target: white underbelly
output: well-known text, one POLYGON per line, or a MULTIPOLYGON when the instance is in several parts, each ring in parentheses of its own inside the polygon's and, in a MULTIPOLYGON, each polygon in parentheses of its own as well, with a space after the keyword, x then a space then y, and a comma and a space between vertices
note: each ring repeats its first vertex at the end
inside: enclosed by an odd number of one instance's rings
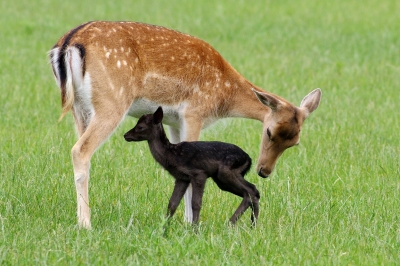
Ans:
POLYGON ((176 105, 167 105, 154 102, 144 98, 142 98, 133 102, 128 111, 128 115, 133 117, 140 118, 142 115, 154 113, 159 106, 162 106, 164 115, 163 119, 163 123, 177 128, 181 128, 181 123, 186 105, 185 103, 181 103, 176 105))

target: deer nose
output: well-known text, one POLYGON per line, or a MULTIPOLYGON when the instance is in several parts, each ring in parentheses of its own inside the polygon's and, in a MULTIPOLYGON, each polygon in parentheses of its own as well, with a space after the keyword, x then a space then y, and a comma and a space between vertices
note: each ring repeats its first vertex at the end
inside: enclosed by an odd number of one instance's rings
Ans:
POLYGON ((128 134, 127 132, 125 135, 124 133, 124 137, 126 141, 130 141, 131 139, 128 134))
POLYGON ((263 178, 265 178, 269 177, 269 174, 265 174, 263 173, 263 169, 261 166, 258 172, 258 175, 263 178))

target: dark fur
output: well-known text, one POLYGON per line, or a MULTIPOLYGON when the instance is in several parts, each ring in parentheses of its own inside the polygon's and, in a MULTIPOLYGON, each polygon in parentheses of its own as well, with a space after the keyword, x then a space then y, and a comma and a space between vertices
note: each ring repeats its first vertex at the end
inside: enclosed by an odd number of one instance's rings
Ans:
POLYGON ((162 165, 175 179, 175 187, 169 203, 167 216, 172 217, 176 210, 189 184, 192 184, 193 190, 192 206, 193 212, 193 220, 196 224, 199 219, 199 214, 202 203, 202 198, 206 181, 208 177, 212 178, 221 190, 230 192, 243 198, 243 200, 238 208, 229 220, 234 224, 247 209, 249 207, 253 210, 251 216, 252 224, 255 224, 259 211, 259 192, 254 185, 248 182, 244 179, 244 175, 248 172, 251 166, 251 158, 241 149, 235 145, 221 142, 207 142, 203 141, 191 142, 183 142, 176 144, 171 144, 167 138, 161 122, 163 116, 163 112, 160 106, 155 113, 142 116, 138 121, 136 126, 124 135, 126 141, 140 141, 147 140, 152 154, 156 161, 162 165))

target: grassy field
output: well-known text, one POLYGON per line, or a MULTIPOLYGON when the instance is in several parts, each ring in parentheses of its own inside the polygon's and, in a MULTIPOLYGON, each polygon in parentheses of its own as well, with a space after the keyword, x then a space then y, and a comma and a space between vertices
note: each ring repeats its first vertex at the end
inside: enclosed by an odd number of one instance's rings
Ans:
MULTIPOLYGON (((400 262, 400 134, 399 110, 400 104, 400 2, 395 0, 299 1, 179 1, 171 0, 147 1, 79 1, 22 0, 0 2, 0 176, 0 265, 363 265, 394 265, 400 262), (76 138, 71 115, 59 123, 60 97, 45 54, 68 29, 90 20, 132 20, 162 25, 200 37, 210 43, 245 77, 266 90, 277 94, 298 105, 303 97, 314 88, 320 87, 323 93, 321 105, 305 122, 300 145, 285 151, 269 180, 259 178, 253 168, 246 178, 257 186, 261 193, 260 218, 256 229, 250 228, 250 214, 246 213, 234 229, 226 223, 241 200, 237 197, 220 191, 211 181, 207 184, 199 229, 195 231, 183 221, 183 203, 179 208, 164 236, 162 228, 168 200, 173 187, 173 179, 154 162, 145 143, 126 143, 121 135, 135 124, 135 119, 129 117, 115 133, 96 153, 92 160, 90 191, 93 231, 79 230, 76 225, 76 200, 70 152, 76 138)), ((204 131, 201 138, 205 140, 221 140, 237 144, 247 151, 256 163, 261 135, 261 123, 243 119, 221 121, 204 131)))

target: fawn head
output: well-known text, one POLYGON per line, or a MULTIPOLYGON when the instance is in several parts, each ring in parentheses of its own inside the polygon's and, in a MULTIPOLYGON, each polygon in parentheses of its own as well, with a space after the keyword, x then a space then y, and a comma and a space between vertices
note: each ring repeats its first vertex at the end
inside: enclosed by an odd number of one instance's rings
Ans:
POLYGON ((264 178, 268 177, 273 170, 278 159, 286 149, 298 144, 300 140, 300 133, 304 120, 318 107, 321 96, 321 89, 316 89, 303 98, 299 108, 273 95, 253 90, 260 102, 269 107, 272 111, 264 117, 262 141, 261 142, 260 155, 258 160, 257 171, 258 175, 264 178))
POLYGON ((155 112, 154 114, 150 114, 144 115, 140 117, 135 127, 130 130, 126 133, 124 135, 125 140, 129 142, 134 141, 138 141, 149 140, 155 137, 156 135, 157 129, 162 121, 163 117, 163 111, 161 105, 155 112))

